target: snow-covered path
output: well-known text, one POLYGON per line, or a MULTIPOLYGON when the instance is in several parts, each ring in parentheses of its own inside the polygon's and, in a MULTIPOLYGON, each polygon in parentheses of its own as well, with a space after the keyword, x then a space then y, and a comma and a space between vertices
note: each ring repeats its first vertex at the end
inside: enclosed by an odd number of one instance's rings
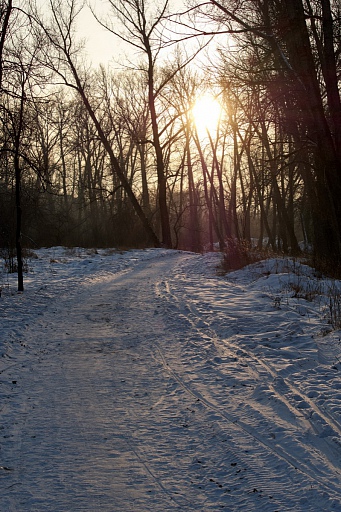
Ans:
POLYGON ((103 511, 107 512, 230 511, 341 511, 341 389, 340 372, 328 347, 323 351, 313 339, 318 329, 316 317, 301 312, 307 304, 274 306, 273 298, 261 288, 219 278, 212 267, 203 264, 203 256, 169 251, 156 251, 147 257, 126 257, 126 265, 111 269, 107 263, 80 278, 57 284, 54 297, 42 298, 38 315, 15 333, 21 341, 21 353, 12 354, 13 366, 7 358, 1 370, 2 384, 8 385, 0 414, 2 434, 0 456, 0 511, 29 512, 103 511))

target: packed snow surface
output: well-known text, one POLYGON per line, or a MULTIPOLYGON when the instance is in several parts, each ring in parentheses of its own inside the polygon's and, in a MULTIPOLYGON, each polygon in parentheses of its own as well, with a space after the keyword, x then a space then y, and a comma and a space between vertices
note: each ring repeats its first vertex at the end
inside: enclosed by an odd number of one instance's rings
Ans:
POLYGON ((16 276, 2 272, 0 309, 0 511, 4 512, 134 512, 285 511, 341 511, 341 342, 337 322, 341 315, 339 283, 317 278, 311 268, 290 259, 271 259, 223 276, 219 269, 221 256, 216 253, 202 255, 159 249, 123 252, 103 250, 92 251, 57 248, 39 250, 28 261, 24 294, 16 293, 16 276))

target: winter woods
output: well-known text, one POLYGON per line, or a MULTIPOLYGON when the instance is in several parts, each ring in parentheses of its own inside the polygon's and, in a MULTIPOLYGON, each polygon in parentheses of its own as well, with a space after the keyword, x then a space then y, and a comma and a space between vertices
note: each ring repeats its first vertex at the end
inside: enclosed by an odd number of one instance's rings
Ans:
POLYGON ((199 251, 216 243, 223 247, 228 239, 241 240, 289 253, 298 254, 302 247, 312 248, 317 261, 341 264, 341 154, 340 49, 340 4, 333 0, 268 0, 189 2, 108 1, 104 14, 92 7, 99 27, 112 37, 111 60, 101 66, 91 66, 82 47, 82 28, 77 21, 84 6, 76 0, 51 0, 42 6, 37 2, 0 1, 1 36, 0 41, 0 148, 0 247, 20 253, 23 247, 50 245, 108 246, 163 246, 199 251), (197 99, 209 96, 218 103, 220 112, 214 123, 205 122, 213 116, 212 108, 202 103, 200 116, 194 109, 197 99), (118 59, 118 44, 123 53, 127 57, 118 59))

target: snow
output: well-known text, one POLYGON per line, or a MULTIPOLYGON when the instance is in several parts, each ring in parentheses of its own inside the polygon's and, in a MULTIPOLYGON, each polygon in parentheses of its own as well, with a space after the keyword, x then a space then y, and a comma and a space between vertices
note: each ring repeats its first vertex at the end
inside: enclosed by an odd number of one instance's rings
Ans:
POLYGON ((2 273, 0 307, 0 510, 5 512, 88 511, 126 512, 211 511, 341 511, 341 345, 340 332, 331 326, 330 305, 338 306, 340 282, 318 278, 310 267, 292 259, 270 259, 223 276, 219 269, 221 256, 216 252, 202 255, 157 249, 124 252, 57 248, 37 250, 29 260, 23 295, 16 292, 16 276, 2 273))

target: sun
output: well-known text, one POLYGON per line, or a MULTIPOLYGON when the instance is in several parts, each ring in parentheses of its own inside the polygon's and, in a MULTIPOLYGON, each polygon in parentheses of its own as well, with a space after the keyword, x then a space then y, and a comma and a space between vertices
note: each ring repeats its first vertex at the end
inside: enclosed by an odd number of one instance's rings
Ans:
POLYGON ((220 105, 216 98, 212 95, 206 94, 199 97, 195 102, 191 110, 193 120, 199 136, 200 138, 207 136, 207 131, 212 135, 217 129, 220 118, 221 118, 222 110, 220 105))

